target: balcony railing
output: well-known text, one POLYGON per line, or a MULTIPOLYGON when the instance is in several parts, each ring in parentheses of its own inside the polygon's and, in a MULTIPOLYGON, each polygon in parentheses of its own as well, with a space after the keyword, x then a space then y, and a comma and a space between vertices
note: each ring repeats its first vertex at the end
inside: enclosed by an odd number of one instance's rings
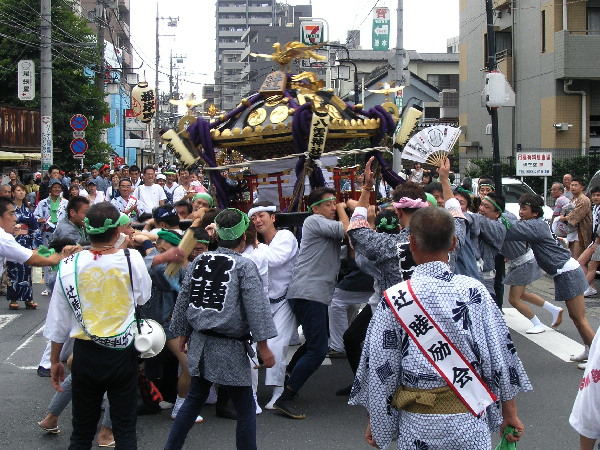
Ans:
POLYGON ((563 30, 555 33, 554 69, 556 79, 600 79, 600 70, 598 70, 598 61, 600 61, 600 30, 563 30))

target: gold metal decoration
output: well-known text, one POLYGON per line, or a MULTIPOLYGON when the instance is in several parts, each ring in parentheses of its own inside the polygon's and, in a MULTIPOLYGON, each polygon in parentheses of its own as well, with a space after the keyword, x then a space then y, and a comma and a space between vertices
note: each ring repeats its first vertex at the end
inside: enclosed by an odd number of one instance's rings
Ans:
POLYGON ((195 94, 191 93, 187 99, 176 100, 172 99, 168 100, 170 104, 179 106, 183 106, 187 107, 186 115, 190 115, 190 116, 194 115, 194 108, 203 104, 207 99, 197 99, 195 94))
POLYGON ((333 105, 331 104, 327 104, 326 107, 330 117, 333 119, 341 119, 343 118, 341 114, 337 108, 333 105))
POLYGON ((282 95, 286 88, 287 80, 287 76, 285 72, 281 71, 277 71, 269 74, 267 76, 260 87, 259 92, 265 96, 282 95))
POLYGON ((284 97, 281 95, 277 95, 269 97, 265 100, 265 105, 271 107, 277 106, 279 104, 283 101, 284 97))
POLYGON ((271 54, 262 54, 250 53, 250 56, 269 59, 283 67, 288 66, 294 59, 310 59, 325 60, 325 57, 312 51, 324 46, 324 43, 308 46, 300 42, 294 41, 286 43, 282 49, 280 43, 272 44, 275 51, 271 54))
POLYGON ((306 71, 294 76, 291 79, 291 88, 299 90, 302 93, 307 93, 316 92, 324 88, 325 84, 323 80, 318 79, 316 74, 313 72, 306 72, 306 71))
POLYGON ((216 105, 214 104, 212 104, 208 106, 207 113, 211 118, 216 116, 217 115, 219 111, 216 105))
POLYGON ((181 132, 185 131, 190 125, 194 123, 197 119, 195 116, 190 115, 186 115, 181 118, 178 123, 178 131, 181 132))
POLYGON ((248 125, 252 126, 256 126, 262 124, 266 119, 267 115, 267 111, 263 108, 262 107, 254 110, 249 114, 246 121, 248 125))
POLYGON ((398 117, 399 115, 399 110, 396 104, 392 102, 385 102, 380 105, 393 116, 398 117))
POLYGON ((270 115, 270 120, 272 124, 277 124, 283 122, 287 118, 289 114, 288 107, 284 105, 280 105, 273 109, 270 115))
POLYGON ((403 90, 405 86, 398 86, 394 87, 393 86, 386 82, 382 84, 382 88, 381 89, 371 90, 369 88, 369 92, 375 93, 378 94, 383 94, 385 97, 385 101, 388 102, 389 100, 389 96, 391 93, 395 93, 403 90))

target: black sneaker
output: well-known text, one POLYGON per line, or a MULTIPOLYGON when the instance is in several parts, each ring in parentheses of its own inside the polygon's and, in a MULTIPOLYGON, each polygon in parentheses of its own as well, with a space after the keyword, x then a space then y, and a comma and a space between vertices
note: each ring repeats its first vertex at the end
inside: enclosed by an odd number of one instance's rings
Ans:
POLYGON ((295 400, 292 398, 282 398, 283 394, 274 404, 274 409, 285 415, 290 418, 295 419, 305 419, 306 415, 300 410, 296 404, 295 400))
POLYGON ((40 377, 51 377, 51 371, 49 368, 45 368, 41 366, 38 366, 37 371, 37 375, 40 377))

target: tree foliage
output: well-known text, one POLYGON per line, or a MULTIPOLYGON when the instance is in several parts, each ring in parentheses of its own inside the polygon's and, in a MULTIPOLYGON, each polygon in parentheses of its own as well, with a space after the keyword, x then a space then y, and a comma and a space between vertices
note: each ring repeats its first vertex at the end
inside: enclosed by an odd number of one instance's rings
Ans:
MULTIPOLYGON (((72 139, 72 130, 69 125, 70 118, 76 113, 87 115, 90 123, 85 132, 89 147, 85 158, 86 165, 108 161, 110 146, 102 141, 103 130, 111 126, 103 122, 103 117, 109 111, 104 99, 103 90, 98 88, 94 81, 95 70, 101 67, 95 33, 88 26, 87 21, 75 13, 66 0, 52 2, 53 116, 54 161, 62 168, 69 169, 78 166, 79 162, 73 159, 69 146, 72 139)), ((32 109, 40 109, 40 2, 28 0, 1 0, 0 5, 0 103, 4 104, 32 109), (17 97, 17 62, 23 59, 32 59, 36 65, 36 98, 31 101, 20 101, 17 97)))

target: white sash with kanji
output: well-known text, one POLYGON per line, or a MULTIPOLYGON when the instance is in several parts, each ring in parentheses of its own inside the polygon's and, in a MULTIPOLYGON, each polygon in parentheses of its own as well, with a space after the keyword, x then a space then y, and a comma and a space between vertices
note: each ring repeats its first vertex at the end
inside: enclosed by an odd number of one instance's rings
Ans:
POLYGON ((114 336, 103 337, 92 334, 85 325, 83 316, 82 303, 78 290, 77 281, 77 274, 78 266, 84 266, 93 259, 93 253, 86 251, 82 251, 63 259, 59 265, 57 280, 60 284, 66 299, 84 333, 94 342, 102 346, 115 349, 122 350, 130 346, 133 342, 136 330, 134 326, 135 320, 130 322, 125 321, 120 327, 120 332, 114 336))
POLYGON ((410 337, 422 353, 470 411, 476 416, 481 415, 490 404, 494 403, 497 399, 461 352, 452 342, 425 309, 414 293, 410 280, 392 286, 384 292, 384 298, 404 330, 410 337))

